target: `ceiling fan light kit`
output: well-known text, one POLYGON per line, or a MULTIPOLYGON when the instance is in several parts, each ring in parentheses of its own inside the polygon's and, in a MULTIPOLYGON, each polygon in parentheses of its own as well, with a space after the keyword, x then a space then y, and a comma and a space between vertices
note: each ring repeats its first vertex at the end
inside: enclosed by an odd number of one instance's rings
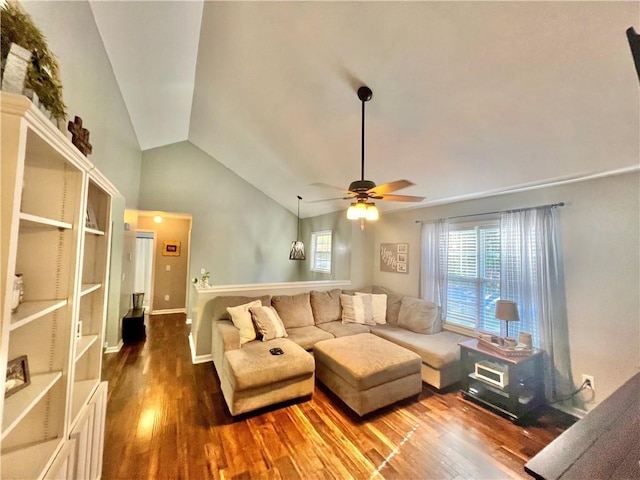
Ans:
POLYGON ((364 201, 357 201, 359 202, 352 203, 347 211, 347 218, 350 220, 354 220, 363 219, 371 221, 379 220, 379 213, 375 203, 371 203, 364 201))

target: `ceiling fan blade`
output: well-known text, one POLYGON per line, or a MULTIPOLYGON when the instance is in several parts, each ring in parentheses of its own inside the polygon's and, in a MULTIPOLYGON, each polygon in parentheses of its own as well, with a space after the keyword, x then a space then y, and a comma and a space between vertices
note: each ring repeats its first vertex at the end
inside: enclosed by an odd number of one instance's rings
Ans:
POLYGON ((367 193, 372 193, 375 195, 382 195, 402 189, 413 185, 415 184, 407 180, 400 180, 391 182, 377 186, 367 191, 367 193))
POLYGON ((426 199, 423 197, 413 196, 401 195, 383 195, 379 200, 385 201, 400 202, 420 202, 426 199))

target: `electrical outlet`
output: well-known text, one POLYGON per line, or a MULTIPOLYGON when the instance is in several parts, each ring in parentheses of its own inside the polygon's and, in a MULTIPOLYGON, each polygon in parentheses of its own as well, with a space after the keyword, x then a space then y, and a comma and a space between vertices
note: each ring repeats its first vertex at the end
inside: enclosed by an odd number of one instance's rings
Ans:
POLYGON ((589 382, 590 386, 589 388, 595 392, 595 383, 594 376, 585 374, 582 374, 582 381, 581 385, 585 383, 585 382, 589 382))
POLYGON ((170 294, 169 296, 168 294, 164 296, 164 300, 167 301, 171 300, 170 299, 170 294))

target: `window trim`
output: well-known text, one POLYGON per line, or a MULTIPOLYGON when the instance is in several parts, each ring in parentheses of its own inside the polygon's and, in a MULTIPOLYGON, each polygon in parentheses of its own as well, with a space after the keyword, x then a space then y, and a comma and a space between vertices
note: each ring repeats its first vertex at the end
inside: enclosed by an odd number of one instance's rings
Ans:
POLYGON ((310 271, 317 273, 328 274, 332 274, 333 258, 333 230, 323 230, 321 231, 316 231, 311 233, 311 254, 310 271), (329 250, 329 256, 328 260, 329 266, 327 269, 323 268, 316 268, 317 243, 317 238, 326 235, 330 235, 329 250))

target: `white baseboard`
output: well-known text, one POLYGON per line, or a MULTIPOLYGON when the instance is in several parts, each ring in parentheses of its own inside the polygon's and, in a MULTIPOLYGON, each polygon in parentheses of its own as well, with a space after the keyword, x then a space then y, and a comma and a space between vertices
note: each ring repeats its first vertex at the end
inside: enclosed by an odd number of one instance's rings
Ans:
POLYGON ((173 314, 175 313, 186 313, 186 308, 177 308, 179 309, 174 309, 154 310, 148 313, 151 315, 173 314))
POLYGON ((213 361, 212 354, 203 355, 195 356, 195 346, 193 340, 191 332, 188 337, 189 341, 190 350, 191 352, 192 364, 196 364, 205 363, 213 361))
POLYGON ((104 351, 105 354, 118 353, 121 349, 123 345, 123 340, 121 339, 117 345, 111 347, 107 346, 104 351))

